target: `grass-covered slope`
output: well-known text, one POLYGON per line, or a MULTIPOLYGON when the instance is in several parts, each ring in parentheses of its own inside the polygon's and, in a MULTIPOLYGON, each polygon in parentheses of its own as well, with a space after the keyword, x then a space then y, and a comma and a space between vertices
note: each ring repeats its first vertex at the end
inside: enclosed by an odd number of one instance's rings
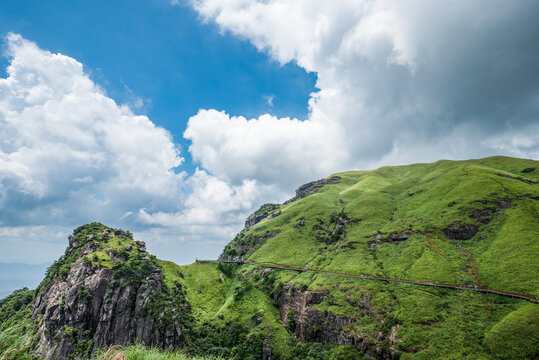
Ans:
MULTIPOLYGON (((473 285, 539 296, 539 168, 538 161, 499 157, 478 160, 449 161, 335 174, 339 181, 318 188, 306 196, 280 206, 278 216, 267 218, 244 230, 224 249, 223 257, 241 256, 253 262, 330 270, 337 272, 455 284, 473 285)), ((538 305, 496 296, 442 289, 428 289, 412 285, 376 283, 317 274, 276 271, 276 283, 299 287, 304 291, 327 291, 330 295, 311 308, 352 318, 353 322, 344 328, 345 333, 361 337, 370 347, 383 345, 404 358, 519 358, 528 359, 538 355, 539 311, 538 305)))
MULTIPOLYGON (((115 235, 89 253, 73 255, 85 243, 72 237, 72 250, 51 267, 37 294, 68 273, 77 262, 108 269, 128 269, 125 275, 141 273, 141 265, 148 261, 162 270, 163 288, 177 290, 186 311, 181 318, 184 338, 179 352, 167 353, 139 346, 111 350, 102 358, 123 356, 127 359, 205 357, 231 359, 283 359, 535 359, 539 354, 539 305, 524 300, 483 293, 420 286, 406 283, 384 282, 309 272, 269 269, 248 264, 203 263, 181 266, 144 254, 145 260, 131 257, 126 248, 137 252, 141 245, 126 232, 121 238, 115 235)), ((501 157, 476 160, 450 161, 340 173, 300 187, 292 200, 281 205, 268 204, 248 219, 246 228, 225 247, 222 258, 238 257, 255 262, 346 273, 484 287, 535 296, 539 296, 539 161, 501 157)), ((21 291, 0 302, 0 358, 32 358, 32 338, 37 325, 30 319, 32 292, 21 291)), ((89 231, 101 223, 84 226, 89 231)))
POLYGON ((317 193, 281 206, 281 215, 271 219, 266 219, 240 233, 225 251, 257 262, 283 264, 299 267, 320 268, 337 271, 453 283, 467 283, 503 290, 538 295, 539 285, 539 202, 539 169, 526 173, 521 170, 539 166, 537 161, 498 157, 479 160, 461 161, 441 161, 434 163, 395 167, 385 167, 372 171, 339 173, 339 183, 324 186, 317 193))

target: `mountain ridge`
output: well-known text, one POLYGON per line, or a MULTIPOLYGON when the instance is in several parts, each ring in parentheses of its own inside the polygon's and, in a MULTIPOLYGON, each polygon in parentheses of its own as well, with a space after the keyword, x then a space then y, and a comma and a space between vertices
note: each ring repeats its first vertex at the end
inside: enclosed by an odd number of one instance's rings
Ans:
POLYGON ((22 291, 0 301, 0 355, 14 350, 4 339, 21 345, 18 354, 83 358, 105 346, 134 342, 187 352, 191 355, 249 359, 369 359, 422 359, 426 358, 531 359, 538 355, 539 305, 498 295, 419 286, 413 283, 377 282, 360 277, 407 279, 411 281, 455 284, 465 289, 487 287, 536 297, 539 289, 539 246, 538 161, 501 157, 474 160, 438 162, 340 173, 300 186, 294 198, 282 204, 266 204, 249 217, 245 227, 225 248, 219 259, 242 258, 241 263, 197 263, 181 266, 148 255, 143 242, 135 242, 130 233, 95 223, 76 228, 65 255, 50 268, 36 292, 22 291), (121 328, 111 338, 104 329, 115 329, 121 328), (260 268, 257 264, 275 264, 275 268, 260 268), (354 278, 338 277, 331 273, 346 273, 354 278))

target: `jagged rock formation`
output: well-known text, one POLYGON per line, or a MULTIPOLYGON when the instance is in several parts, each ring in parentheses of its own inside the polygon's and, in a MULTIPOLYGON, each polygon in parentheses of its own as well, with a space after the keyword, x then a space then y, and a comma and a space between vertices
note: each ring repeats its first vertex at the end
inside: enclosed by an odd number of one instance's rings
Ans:
POLYGON ((183 322, 187 317, 187 306, 181 288, 167 289, 164 284, 162 270, 156 263, 155 257, 147 253, 143 242, 135 242, 129 238, 130 234, 120 230, 111 229, 97 223, 89 226, 78 228, 70 238, 70 245, 63 257, 52 266, 46 278, 37 290, 32 309, 33 318, 40 321, 37 353, 47 359, 62 359, 68 357, 88 356, 92 351, 111 345, 125 345, 129 343, 138 343, 165 348, 181 347, 183 339, 183 322))
MULTIPOLYGON (((288 324, 289 329, 294 332, 300 341, 313 341, 325 344, 342 345, 351 345, 360 351, 379 359, 391 359, 394 352, 393 347, 399 340, 395 337, 396 329, 391 329, 391 333, 387 336, 380 332, 377 337, 376 341, 382 341, 386 339, 390 342, 391 348, 389 349, 378 346, 368 339, 356 334, 351 334, 346 331, 345 327, 359 320, 352 317, 335 314, 331 312, 324 312, 312 307, 323 302, 325 297, 330 296, 329 291, 303 291, 298 287, 286 285, 282 291, 274 294, 274 300, 278 305, 283 323, 288 324)), ((369 297, 363 297, 361 304, 353 304, 360 309, 361 316, 373 316, 369 297)))
POLYGON ((273 218, 280 215, 281 213, 279 210, 275 211, 274 210, 278 209, 280 205, 276 204, 267 203, 264 204, 256 211, 247 218, 245 222, 245 228, 248 228, 256 224, 266 218, 273 218))
POLYGON ((305 197, 316 192, 325 185, 338 183, 341 177, 335 175, 330 177, 307 183, 300 186, 295 190, 296 194, 294 197, 286 201, 284 204, 286 204, 305 197))
POLYGON ((479 228, 478 226, 471 224, 464 223, 457 221, 453 223, 447 228, 443 230, 448 239, 463 240, 468 240, 472 238, 478 232, 479 228))

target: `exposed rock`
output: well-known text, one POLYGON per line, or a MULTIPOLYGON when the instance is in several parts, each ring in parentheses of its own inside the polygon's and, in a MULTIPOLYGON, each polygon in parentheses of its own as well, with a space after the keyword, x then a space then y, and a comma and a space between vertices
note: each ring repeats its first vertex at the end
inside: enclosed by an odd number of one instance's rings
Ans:
POLYGON ((117 229, 114 231, 114 235, 120 238, 126 238, 128 237, 126 233, 121 229, 117 229))
POLYGON ((393 233, 390 235, 390 239, 394 242, 399 242, 407 240, 412 236, 412 232, 409 230, 405 230, 397 233, 393 233))
POLYGON ((277 204, 265 203, 256 211, 247 218, 245 222, 245 228, 248 228, 256 224, 269 216, 270 219, 280 215, 281 213, 280 211, 272 212, 277 209, 281 205, 277 204))
POLYGON ((260 276, 263 278, 264 277, 273 271, 274 270, 270 268, 266 268, 262 270, 260 270, 260 276))
POLYGON ((346 237, 346 229, 348 225, 352 222, 346 214, 342 211, 339 213, 335 213, 330 216, 329 224, 326 225, 320 218, 316 220, 320 223, 313 226, 312 230, 316 232, 315 237, 319 242, 323 242, 327 244, 334 244, 340 240, 342 246, 342 243, 346 237))
POLYGON ((524 173, 528 173, 532 172, 537 168, 533 167, 529 167, 524 169, 520 172, 524 173))
POLYGON ((260 325, 263 321, 263 317, 260 317, 255 314, 251 317, 251 321, 257 325, 260 325))
POLYGON ((403 230, 401 231, 392 233, 388 235, 383 233, 379 233, 374 236, 374 240, 369 244, 369 248, 373 249, 374 248, 378 248, 384 242, 392 244, 397 244, 401 242, 409 239, 413 234, 411 230, 403 230))
POLYGON ((496 208, 501 209, 507 209, 511 207, 512 199, 508 198, 502 198, 502 199, 491 201, 493 200, 479 200, 472 202, 486 205, 490 205, 490 207, 486 207, 479 209, 474 209, 468 214, 469 218, 477 220, 480 224, 488 224, 492 220, 492 216, 495 212, 499 215, 500 211, 496 212, 496 208))
POLYGON ((391 333, 388 339, 390 344, 390 349, 393 351, 397 351, 396 346, 402 339, 396 337, 396 336, 398 329, 400 326, 398 323, 391 328, 391 333))
MULTIPOLYGON (((37 354, 46 359, 64 359, 69 356, 86 357, 93 351, 111 345, 126 345, 130 343, 138 343, 165 348, 173 348, 182 346, 182 317, 186 312, 186 301, 182 299, 183 305, 165 296, 162 270, 147 256, 136 258, 141 270, 132 273, 128 270, 122 272, 122 264, 112 270, 83 260, 82 255, 101 246, 92 241, 85 243, 79 237, 78 242, 70 240, 70 244, 84 243, 80 248, 68 248, 66 255, 81 253, 80 257, 71 265, 69 272, 65 277, 59 274, 54 276, 50 285, 42 284, 38 289, 32 307, 32 315, 34 319, 41 319, 38 334, 37 354)), ((175 291, 178 301, 182 296, 181 287, 175 291)), ((93 236, 86 239, 93 240, 93 236)))
POLYGON ((511 199, 507 198, 499 200, 496 203, 495 201, 496 206, 497 206, 502 209, 507 209, 511 207, 511 199))
POLYGON ((377 248, 382 244, 382 240, 387 237, 387 234, 379 233, 374 236, 374 240, 375 239, 373 242, 369 243, 369 248, 377 248))
POLYGON ((304 226, 305 224, 305 217, 303 216, 301 217, 296 220, 296 224, 293 227, 297 229, 298 229, 304 226))
POLYGON ((521 181, 528 184, 538 184, 539 182, 535 181, 520 177, 515 177, 510 175, 498 173, 497 175, 501 177, 503 177, 515 180, 521 181))
POLYGON ((478 232, 479 228, 478 226, 472 224, 462 223, 459 221, 455 221, 457 222, 452 223, 449 227, 443 230, 445 234, 448 239, 461 240, 468 240, 472 238, 478 232))
POLYGON ((146 245, 144 241, 136 241, 136 243, 139 247, 138 251, 141 252, 146 252, 146 245))
POLYGON ((447 206, 450 207, 454 206, 456 203, 455 201, 451 201, 450 204, 449 202, 447 206))
POLYGON ((271 360, 272 348, 270 347, 268 339, 266 339, 263 341, 262 352, 262 360, 271 360))
MULTIPOLYGON (((392 355, 389 349, 385 349, 376 345, 358 334, 352 335, 343 330, 346 326, 356 322, 355 318, 335 314, 331 312, 322 312, 310 306, 321 303, 330 293, 327 291, 309 291, 301 292, 298 287, 285 286, 282 292, 274 294, 274 299, 278 305, 283 323, 288 324, 294 323, 294 331, 299 341, 313 341, 326 344, 345 345, 352 345, 367 355, 380 359, 391 359, 392 355)), ((382 342, 385 338, 382 333, 380 338, 382 342)), ((370 313, 370 307, 366 312, 370 313)))
POLYGON ((371 304, 372 296, 366 295, 362 295, 360 301, 358 302, 353 301, 349 295, 348 296, 347 294, 346 299, 348 303, 356 308, 360 309, 360 312, 361 316, 367 316, 372 317, 373 315, 371 311, 371 304))
POLYGON ((316 192, 325 185, 330 184, 338 183, 341 178, 338 176, 332 176, 332 177, 310 182, 306 184, 302 185, 296 189, 296 195, 292 198, 288 200, 283 204, 286 204, 292 202, 298 199, 303 198, 316 192))
POLYGON ((490 208, 486 208, 482 209, 477 209, 467 215, 471 218, 474 219, 483 224, 488 224, 491 220, 491 215, 494 211, 494 209, 490 208))

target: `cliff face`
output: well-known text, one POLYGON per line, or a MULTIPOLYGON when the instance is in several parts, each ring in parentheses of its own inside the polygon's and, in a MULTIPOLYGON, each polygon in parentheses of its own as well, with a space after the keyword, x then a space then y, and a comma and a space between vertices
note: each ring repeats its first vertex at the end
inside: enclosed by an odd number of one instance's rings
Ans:
MULTIPOLYGON (((378 332, 376 339, 370 339, 358 334, 351 334, 345 328, 359 320, 354 317, 341 315, 326 311, 321 311, 313 306, 323 302, 326 297, 331 296, 329 291, 302 291, 299 286, 293 287, 286 285, 281 292, 274 293, 273 297, 280 310, 281 319, 301 342, 316 342, 335 345, 350 345, 362 352, 377 359, 391 359, 395 352, 395 346, 400 339, 394 338, 399 325, 394 325, 391 329, 391 335, 378 332), (390 348, 384 348, 376 344, 385 340, 390 344, 390 348)), ((375 315, 371 312, 370 297, 364 296, 359 304, 352 304, 359 309, 359 317, 372 317, 375 315)))
POLYGON ((51 267, 46 278, 37 290, 32 309, 32 317, 39 322, 37 354, 47 359, 60 359, 68 357, 83 357, 100 348, 110 345, 123 345, 134 342, 164 348, 172 348, 182 346, 185 324, 189 317, 188 310, 189 306, 179 285, 173 289, 167 288, 163 281, 163 274, 154 257, 146 252, 144 242, 134 242, 124 231, 111 229, 99 224, 91 224, 86 229, 76 229, 65 255, 51 267))

